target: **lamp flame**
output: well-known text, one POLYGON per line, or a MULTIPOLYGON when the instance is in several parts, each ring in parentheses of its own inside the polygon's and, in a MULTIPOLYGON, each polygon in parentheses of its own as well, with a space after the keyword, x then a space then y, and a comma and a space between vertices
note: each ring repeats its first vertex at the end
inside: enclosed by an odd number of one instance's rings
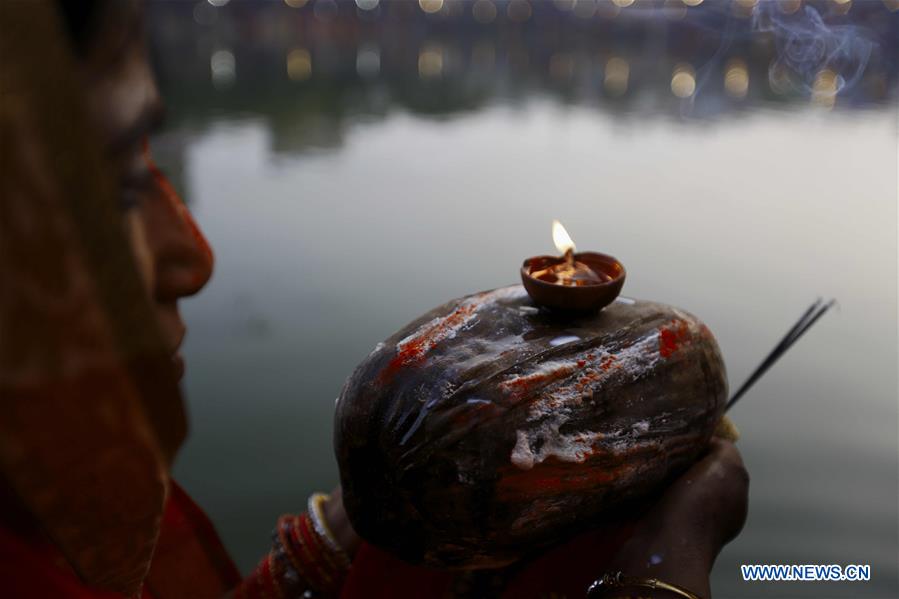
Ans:
POLYGON ((554 244, 558 251, 564 255, 568 252, 573 252, 576 250, 576 246, 565 228, 558 220, 553 220, 552 227, 552 235, 554 244))

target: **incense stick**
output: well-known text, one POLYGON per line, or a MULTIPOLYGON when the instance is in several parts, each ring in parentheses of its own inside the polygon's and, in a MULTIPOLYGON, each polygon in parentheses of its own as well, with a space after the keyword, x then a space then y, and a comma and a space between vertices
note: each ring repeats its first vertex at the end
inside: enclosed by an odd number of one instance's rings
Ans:
POLYGON ((737 391, 726 404, 725 412, 729 410, 778 359, 825 313, 836 303, 833 299, 824 304, 822 299, 818 298, 806 311, 737 391))

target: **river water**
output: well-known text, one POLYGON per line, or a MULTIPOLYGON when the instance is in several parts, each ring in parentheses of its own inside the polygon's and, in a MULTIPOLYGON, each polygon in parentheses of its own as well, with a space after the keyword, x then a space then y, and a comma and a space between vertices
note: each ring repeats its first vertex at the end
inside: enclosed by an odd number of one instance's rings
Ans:
MULTIPOLYGON (((814 75, 811 96, 798 79, 786 90, 776 72, 777 43, 751 35, 721 49, 685 17, 602 17, 594 30, 558 17, 545 29, 478 28, 461 17, 435 22, 410 14, 332 15, 269 5, 231 6, 158 3, 149 6, 151 36, 170 122, 153 143, 160 162, 169 171, 217 253, 216 273, 206 290, 182 306, 188 324, 186 389, 193 430, 176 466, 177 477, 208 511, 244 571, 264 553, 277 515, 303 509, 309 492, 333 488, 338 478, 331 442, 333 404, 345 378, 374 345, 414 317, 449 298, 515 282, 522 258, 551 251, 550 222, 560 218, 581 248, 614 253, 629 269, 624 294, 675 304, 701 317, 717 336, 735 389, 816 296, 835 297, 839 303, 752 390, 731 413, 743 435, 739 444, 752 478, 749 519, 741 536, 723 551, 711 576, 716 597, 899 597, 897 381, 897 126, 895 65, 873 55, 854 93, 825 95, 828 75, 814 75), (739 576, 742 563, 871 564, 872 580, 866 583, 744 583, 739 576)), ((551 19, 545 7, 529 18, 551 19)))

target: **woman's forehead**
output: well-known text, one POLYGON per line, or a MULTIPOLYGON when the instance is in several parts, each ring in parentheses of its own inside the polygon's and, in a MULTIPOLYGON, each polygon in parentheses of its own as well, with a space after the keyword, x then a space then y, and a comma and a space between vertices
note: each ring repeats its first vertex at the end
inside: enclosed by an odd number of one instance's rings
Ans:
POLYGON ((147 56, 145 47, 140 6, 137 2, 110 2, 111 7, 98 16, 97 24, 89 44, 80 61, 89 109, 100 129, 106 145, 113 151, 123 150, 127 144, 140 142, 140 128, 150 128, 160 112, 161 100, 147 56))

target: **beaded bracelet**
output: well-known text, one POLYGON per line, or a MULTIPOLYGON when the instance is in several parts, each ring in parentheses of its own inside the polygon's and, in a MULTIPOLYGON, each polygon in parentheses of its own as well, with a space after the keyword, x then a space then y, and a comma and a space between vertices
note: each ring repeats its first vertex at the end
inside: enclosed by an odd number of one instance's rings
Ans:
POLYGON ((272 534, 272 549, 247 579, 242 582, 233 594, 234 599, 288 599, 301 596, 306 597, 337 595, 350 564, 350 558, 335 539, 323 516, 322 504, 330 498, 323 493, 315 493, 309 499, 307 512, 300 515, 287 514, 280 517, 272 534))

